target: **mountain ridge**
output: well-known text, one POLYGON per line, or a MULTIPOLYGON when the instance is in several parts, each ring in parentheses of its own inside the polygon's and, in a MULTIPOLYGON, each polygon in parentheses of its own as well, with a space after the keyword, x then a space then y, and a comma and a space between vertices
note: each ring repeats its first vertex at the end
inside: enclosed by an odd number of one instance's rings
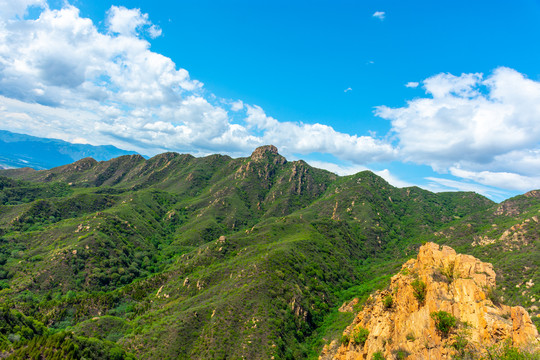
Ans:
MULTIPOLYGON (((459 241, 474 226, 481 230, 500 204, 474 193, 431 193, 416 187, 399 189, 369 171, 343 177, 310 166, 302 161, 287 162, 274 147, 255 149, 251 157, 234 159, 219 154, 201 158, 167 152, 146 160, 133 155, 100 162, 88 159, 50 170, 0 170, 0 258, 2 266, 0 300, 53 328, 72 329, 80 336, 95 334, 94 321, 117 332, 115 343, 135 355, 145 358, 223 358, 227 357, 268 358, 315 358, 334 326, 327 325, 341 303, 354 296, 364 296, 383 285, 407 258, 415 254, 422 242, 432 238, 440 242, 451 241, 442 234, 453 231, 459 241), (384 273, 376 276, 375 267, 384 273)), ((534 196, 513 199, 521 217, 531 216, 540 206, 534 196)), ((517 256, 538 254, 534 243, 513 253, 504 252, 506 261, 515 264, 517 256)), ((480 249, 463 240, 469 251, 488 251, 492 245, 480 249)), ((516 220, 515 215, 497 215, 506 224, 516 220)), ((519 270, 514 278, 508 278, 508 286, 517 285, 519 270)), ((538 270, 534 262, 527 275, 538 270)), ((513 301, 523 299, 517 293, 513 301)))

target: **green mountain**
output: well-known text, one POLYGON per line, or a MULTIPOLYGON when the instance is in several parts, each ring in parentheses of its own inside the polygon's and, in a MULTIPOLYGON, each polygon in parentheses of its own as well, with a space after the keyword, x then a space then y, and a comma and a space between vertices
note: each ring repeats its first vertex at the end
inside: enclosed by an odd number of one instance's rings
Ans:
POLYGON ((102 354, 97 358, 223 359, 227 358, 274 359, 316 358, 323 345, 339 335, 352 319, 350 314, 336 311, 342 303, 355 297, 365 298, 375 289, 383 287, 404 261, 415 255, 418 248, 426 240, 449 244, 464 252, 493 263, 504 285, 493 292, 538 313, 538 222, 535 217, 540 208, 540 199, 533 193, 496 204, 479 194, 459 192, 435 194, 415 187, 399 189, 368 171, 342 178, 301 161, 288 162, 272 145, 256 149, 250 157, 235 159, 217 154, 202 158, 166 152, 147 160, 136 154, 101 162, 88 158, 50 170, 14 169, 0 171, 0 301, 6 308, 0 333, 0 349, 15 358, 46 351, 72 358, 89 357, 91 352, 102 354), (27 319, 15 325, 9 318, 27 319))

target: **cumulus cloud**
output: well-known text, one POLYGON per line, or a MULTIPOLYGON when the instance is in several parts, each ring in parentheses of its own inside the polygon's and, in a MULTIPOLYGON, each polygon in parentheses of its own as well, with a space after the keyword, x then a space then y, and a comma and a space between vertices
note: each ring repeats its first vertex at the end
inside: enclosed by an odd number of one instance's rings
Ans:
POLYGON ((152 25, 148 18, 148 14, 141 13, 140 9, 128 9, 122 6, 112 6, 108 12, 107 23, 108 28, 111 32, 126 36, 136 36, 139 31, 144 27, 147 26, 147 31, 152 38, 155 38, 161 35, 161 29, 155 25, 152 25))
POLYGON ((78 9, 70 4, 58 10, 51 10, 43 2, 27 0, 10 13, 23 14, 27 5, 41 4, 43 8, 37 20, 19 18, 0 21, 0 105, 3 110, 3 128, 35 135, 96 144, 108 143, 151 155, 166 150, 189 152, 200 155, 215 152, 224 152, 233 155, 247 155, 257 146, 270 143, 279 147, 283 154, 318 152, 332 153, 336 156, 362 163, 391 158, 395 155, 392 146, 375 137, 350 135, 338 132, 326 125, 283 122, 266 115, 259 106, 245 104, 240 100, 225 102, 203 89, 203 84, 190 78, 188 71, 179 67, 169 58, 151 51, 146 35, 152 38, 161 35, 161 30, 150 22, 149 16, 138 9, 130 9, 120 6, 111 6, 106 15, 106 32, 99 31, 91 19, 81 17, 78 9))
POLYGON ((377 18, 382 21, 382 19, 383 21, 386 15, 385 12, 381 11, 376 11, 372 16, 376 18, 377 18))
POLYGON ((47 7, 47 4, 45 0, 0 0, 0 13, 2 18, 7 19, 17 18, 22 19, 26 14, 29 7, 33 6, 41 8, 47 7))
POLYGON ((420 85, 419 84, 418 82, 409 82, 405 84, 405 87, 410 88, 416 88, 420 85))
POLYGON ((332 154, 340 159, 349 160, 357 164, 364 164, 369 162, 391 160, 396 156, 395 149, 389 144, 381 140, 376 139, 370 136, 363 136, 351 135, 335 131, 332 127, 321 124, 310 124, 286 122, 281 122, 265 114, 264 110, 257 106, 248 106, 246 122, 249 129, 261 131, 263 142, 268 143, 272 142, 280 145, 280 149, 287 153, 307 154, 316 152, 332 154))
POLYGON ((529 176, 530 169, 540 170, 540 128, 537 124, 540 117, 540 83, 529 79, 512 69, 501 67, 485 78, 479 73, 456 76, 449 74, 439 74, 425 80, 423 84, 429 97, 409 101, 406 107, 399 108, 377 107, 376 115, 391 121, 393 133, 397 139, 401 155, 407 160, 417 163, 430 165, 437 171, 444 172, 448 171, 457 176, 474 180, 483 184, 522 190, 540 186, 538 178, 529 176), (518 176, 512 178, 510 172, 518 176))
MULTIPOLYGON (((362 167, 370 163, 398 160, 430 165, 434 170, 463 179, 466 187, 472 182, 509 189, 526 190, 540 186, 540 128, 537 124, 540 117, 540 83, 529 79, 515 70, 502 67, 487 76, 479 73, 457 75, 439 74, 422 81, 426 96, 412 100, 401 108, 377 107, 375 114, 391 122, 391 132, 382 138, 341 133, 328 125, 278 121, 258 106, 238 100, 223 100, 205 90, 203 84, 189 76, 188 71, 178 66, 169 58, 151 51, 149 40, 161 35, 161 30, 149 20, 149 16, 137 9, 113 6, 106 14, 106 31, 100 31, 90 19, 81 17, 78 8, 68 4, 57 10, 50 9, 44 0, 0 1, 0 115, 3 129, 39 136, 95 144, 111 144, 150 155, 167 150, 193 153, 197 155, 219 152, 237 156, 248 155, 257 145, 275 144, 284 155, 325 153, 352 164, 350 169, 362 167), (29 5, 42 8, 38 19, 24 19, 29 5)), ((392 180, 392 174, 383 170, 379 175, 392 180)), ((410 82, 405 86, 418 87, 420 83, 410 82)), ((391 183, 398 184, 400 179, 393 179, 391 183)))

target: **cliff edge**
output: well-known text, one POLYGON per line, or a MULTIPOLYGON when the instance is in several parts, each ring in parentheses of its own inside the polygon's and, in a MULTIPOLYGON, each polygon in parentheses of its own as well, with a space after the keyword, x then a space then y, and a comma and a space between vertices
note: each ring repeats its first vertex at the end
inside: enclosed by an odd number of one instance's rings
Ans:
POLYGON ((510 344, 517 348, 539 348, 539 335, 527 312, 521 306, 511 307, 499 303, 492 294, 495 287, 495 273, 491 264, 482 262, 470 255, 457 254, 452 248, 428 242, 420 248, 417 259, 412 259, 405 263, 400 272, 392 278, 388 289, 377 292, 368 299, 364 308, 344 332, 341 342, 335 341, 325 347, 320 355, 321 360, 337 359, 341 360, 364 359, 435 359, 470 358, 474 354, 478 355, 485 354, 493 345, 510 344))

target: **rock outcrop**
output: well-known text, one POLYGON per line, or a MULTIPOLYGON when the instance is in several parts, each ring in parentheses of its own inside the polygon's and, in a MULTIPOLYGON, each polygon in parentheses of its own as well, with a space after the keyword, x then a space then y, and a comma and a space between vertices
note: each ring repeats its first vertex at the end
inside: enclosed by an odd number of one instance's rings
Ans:
POLYGON ((449 359, 453 356, 462 357, 468 352, 483 353, 490 346, 510 340, 514 347, 532 346, 538 348, 539 342, 538 332, 526 311, 521 307, 511 307, 494 303, 490 295, 495 286, 495 273, 491 265, 468 255, 457 254, 452 248, 431 243, 427 243, 420 248, 417 259, 412 259, 404 264, 400 273, 394 276, 388 289, 376 293, 369 298, 364 308, 356 317, 353 323, 345 331, 340 344, 336 341, 323 349, 320 359, 338 359, 342 360, 363 359, 372 359, 374 354, 378 353, 386 359, 449 359), (445 314, 449 328, 447 332, 441 330, 436 314, 445 314))

